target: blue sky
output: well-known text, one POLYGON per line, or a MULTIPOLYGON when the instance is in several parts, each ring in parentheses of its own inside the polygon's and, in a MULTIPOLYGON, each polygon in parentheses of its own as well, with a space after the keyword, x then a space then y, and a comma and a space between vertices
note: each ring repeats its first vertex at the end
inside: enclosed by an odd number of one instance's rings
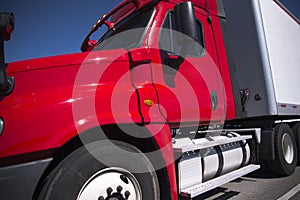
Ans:
MULTIPOLYGON (((20 0, 0 0, 0 11, 10 11, 14 13, 16 21, 16 27, 12 37, 11 41, 5 43, 5 57, 7 62, 39 57, 78 52, 80 51, 80 45, 83 39, 94 23, 104 14, 110 10, 122 0, 89 0, 85 1, 81 0, 28 0, 24 1, 20 0)), ((300 19, 300 0, 281 0, 283 4, 287 7, 300 19)))
POLYGON ((79 52, 81 43, 85 36, 89 31, 93 24, 104 14, 110 10, 122 0, 89 0, 85 1, 81 0, 28 0, 24 1, 20 0, 0 0, 0 11, 13 12, 15 16, 15 29, 12 38, 9 42, 5 42, 5 57, 7 62, 39 57, 62 54, 69 53, 79 52))

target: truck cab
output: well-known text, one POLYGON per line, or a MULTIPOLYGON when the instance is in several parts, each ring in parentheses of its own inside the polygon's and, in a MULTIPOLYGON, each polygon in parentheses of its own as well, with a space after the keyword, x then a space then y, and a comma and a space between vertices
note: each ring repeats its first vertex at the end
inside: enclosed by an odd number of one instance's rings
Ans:
MULTIPOLYGON (((267 160, 274 164, 273 172, 290 176, 295 169, 297 161, 297 142, 295 138, 299 138, 299 112, 292 115, 272 112, 276 109, 266 109, 271 101, 269 89, 265 81, 268 74, 259 75, 258 83, 264 82, 262 92, 256 91, 257 85, 251 84, 244 86, 243 77, 237 77, 235 66, 231 64, 225 26, 227 19, 222 1, 138 0, 125 0, 99 19, 84 39, 79 53, 48 57, 3 64, 2 71, 5 77, 0 77, 0 86, 10 83, 10 89, 1 90, 0 109, 0 177, 8 177, 0 180, 1 194, 10 199, 106 199, 164 199, 193 198, 209 190, 260 168, 261 162, 267 160), (107 26, 107 31, 95 40, 90 39, 100 26, 107 26), (16 193, 11 194, 10 190, 18 182, 21 186, 16 193), (284 123, 277 120, 291 120, 290 124, 284 123)), ((251 0, 249 8, 256 8, 251 0)), ((257 48, 256 55, 260 55, 261 49, 257 48)))

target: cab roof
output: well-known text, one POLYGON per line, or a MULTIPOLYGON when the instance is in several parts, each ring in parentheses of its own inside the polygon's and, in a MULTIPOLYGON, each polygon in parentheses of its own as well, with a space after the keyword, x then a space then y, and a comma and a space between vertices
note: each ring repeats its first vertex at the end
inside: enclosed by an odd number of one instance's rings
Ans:
POLYGON ((190 1, 192 2, 194 6, 207 10, 211 15, 216 15, 221 17, 225 17, 225 11, 223 5, 223 1, 221 0, 124 0, 127 1, 131 1, 135 3, 139 7, 141 7, 147 4, 152 3, 157 3, 163 1, 170 2, 176 4, 183 2, 190 1))
POLYGON ((126 17, 135 10, 143 7, 150 4, 154 5, 160 2, 168 2, 176 4, 184 2, 191 1, 193 4, 195 6, 205 10, 212 15, 214 15, 222 17, 226 17, 225 12, 223 5, 222 0, 124 0, 119 4, 111 11, 106 15, 112 15, 112 17, 111 22, 116 23, 117 23, 126 17))

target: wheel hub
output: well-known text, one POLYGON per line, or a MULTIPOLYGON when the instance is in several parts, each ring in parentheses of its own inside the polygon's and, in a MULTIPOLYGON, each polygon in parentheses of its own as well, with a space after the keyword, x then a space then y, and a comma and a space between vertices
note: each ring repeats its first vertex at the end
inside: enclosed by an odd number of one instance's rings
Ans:
POLYGON ((107 168, 94 174, 83 186, 76 200, 88 200, 92 199, 105 200, 141 200, 142 198, 141 188, 138 182, 132 173, 129 172, 124 169, 120 168, 107 168))

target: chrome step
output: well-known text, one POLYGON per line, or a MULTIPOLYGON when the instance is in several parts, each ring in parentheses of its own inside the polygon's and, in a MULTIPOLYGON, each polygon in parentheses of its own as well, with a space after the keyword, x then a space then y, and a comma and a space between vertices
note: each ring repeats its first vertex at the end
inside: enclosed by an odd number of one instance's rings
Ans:
MULTIPOLYGON (((193 140, 189 140, 185 138, 185 140, 184 141, 180 141, 180 140, 174 144, 173 143, 173 148, 175 152, 179 153, 183 153, 198 150, 208 148, 220 145, 223 145, 231 143, 245 140, 252 139, 252 136, 250 135, 243 135, 245 136, 232 137, 228 137, 224 139, 210 140, 205 141, 203 140, 196 140, 198 139, 193 140)), ((215 137, 210 137, 213 138, 217 138, 215 137)))
POLYGON ((220 186, 226 183, 236 179, 242 176, 259 169, 260 167, 260 165, 256 165, 252 164, 250 165, 249 165, 234 171, 208 181, 195 186, 190 187, 182 190, 180 193, 181 196, 189 198, 193 198, 208 191, 212 189, 220 186))

